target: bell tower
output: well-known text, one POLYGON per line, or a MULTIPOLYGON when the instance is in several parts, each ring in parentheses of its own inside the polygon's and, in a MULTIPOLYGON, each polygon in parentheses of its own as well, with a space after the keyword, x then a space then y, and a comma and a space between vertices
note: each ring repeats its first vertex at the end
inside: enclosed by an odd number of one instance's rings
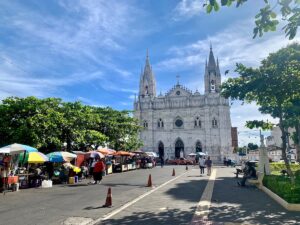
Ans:
POLYGON ((156 83, 155 79, 150 62, 148 53, 148 49, 147 51, 146 60, 144 69, 142 69, 141 74, 140 80, 139 97, 143 98, 148 96, 149 97, 156 97, 156 83))
POLYGON ((208 64, 206 61, 205 70, 205 94, 212 93, 219 93, 220 91, 221 79, 221 75, 219 67, 219 62, 217 58, 217 64, 216 62, 213 54, 212 47, 210 44, 210 48, 209 59, 208 64))

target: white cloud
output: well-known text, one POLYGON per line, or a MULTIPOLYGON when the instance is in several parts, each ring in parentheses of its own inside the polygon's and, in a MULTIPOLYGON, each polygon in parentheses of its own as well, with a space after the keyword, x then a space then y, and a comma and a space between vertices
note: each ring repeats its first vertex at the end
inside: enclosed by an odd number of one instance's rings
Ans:
POLYGON ((195 16, 200 14, 200 13, 204 11, 203 5, 204 1, 202 0, 181 0, 177 5, 174 10, 173 13, 173 18, 174 20, 178 20, 187 19, 195 16))
MULTIPOLYGON (((237 62, 245 64, 247 66, 258 66, 261 60, 268 56, 272 52, 274 52, 292 42, 284 37, 284 33, 280 29, 276 32, 265 34, 263 38, 252 39, 252 31, 251 27, 253 27, 252 21, 249 20, 233 24, 221 31, 192 43, 182 46, 176 46, 170 47, 166 54, 166 60, 163 61, 155 65, 156 70, 161 71, 189 71, 189 73, 194 70, 195 76, 199 73, 199 67, 201 67, 200 74, 204 74, 204 63, 209 53, 209 43, 211 42, 213 46, 213 50, 215 57, 219 57, 221 72, 230 68, 230 72, 229 76, 234 76, 234 69, 237 62)), ((238 102, 235 102, 231 108, 231 113, 232 125, 238 127, 239 133, 240 144, 244 145, 251 141, 259 144, 258 131, 252 131, 245 127, 246 121, 255 120, 268 120, 272 122, 277 123, 271 116, 262 114, 258 111, 258 107, 255 103, 242 105, 238 102)), ((203 80, 197 79, 198 81, 188 83, 187 87, 195 89, 196 88, 203 87, 203 80)), ((300 41, 299 36, 292 41, 300 41)), ((226 77, 222 76, 223 81, 228 78, 226 77)), ((270 133, 266 132, 264 133, 267 135, 270 133)))
POLYGON ((109 74, 108 78, 111 78, 112 73, 120 76, 123 80, 131 77, 132 73, 119 66, 112 58, 112 54, 116 52, 125 51, 124 35, 133 35, 132 26, 135 21, 135 15, 139 13, 137 9, 130 5, 117 1, 91 0, 87 0, 75 2, 70 0, 60 0, 59 4, 63 11, 62 15, 56 15, 49 13, 43 13, 32 8, 24 6, 16 2, 1 2, 0 7, 6 9, 2 16, 3 22, 0 27, 7 30, 13 30, 15 33, 14 39, 18 41, 13 45, 0 45, 1 49, 0 56, 1 88, 0 99, 11 95, 33 95, 42 96, 59 87, 85 81, 104 79, 105 74, 109 74), (71 68, 72 72, 66 72, 61 68, 65 66, 71 68), (22 83, 21 87, 17 86, 22 83))
MULTIPOLYGON (((292 42, 285 38, 281 30, 277 32, 265 34, 263 38, 252 39, 252 31, 251 27, 253 27, 252 20, 250 21, 239 22, 232 25, 217 33, 187 45, 181 46, 174 46, 169 49, 167 53, 167 59, 157 64, 155 69, 164 71, 167 70, 171 70, 175 71, 179 70, 193 69, 197 66, 202 66, 204 72, 204 61, 208 58, 210 41, 212 44, 215 57, 219 57, 220 65, 221 69, 234 68, 236 62, 243 63, 248 66, 255 66, 259 65, 260 61, 271 53, 292 42)), ((300 41, 300 38, 296 38, 292 41, 300 41)))

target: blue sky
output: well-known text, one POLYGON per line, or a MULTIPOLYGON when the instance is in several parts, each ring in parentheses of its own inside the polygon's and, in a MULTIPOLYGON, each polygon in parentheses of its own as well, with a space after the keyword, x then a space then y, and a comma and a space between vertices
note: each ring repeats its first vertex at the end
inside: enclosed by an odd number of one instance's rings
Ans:
MULTIPOLYGON (((168 91, 176 82, 176 75, 180 74, 180 82, 193 91, 197 89, 203 93, 204 64, 209 52, 209 43, 212 43, 215 56, 219 58, 222 73, 229 68, 230 74, 222 80, 230 76, 236 76, 233 71, 236 62, 241 62, 249 66, 258 66, 261 59, 289 43, 281 32, 270 33, 259 39, 252 40, 253 19, 257 10, 257 5, 249 3, 237 10, 233 8, 223 8, 220 13, 206 14, 202 7, 203 0, 174 0, 164 1, 142 0, 112 1, 102 0, 54 0, 50 1, 30 0, 0 1, 0 99, 10 96, 60 97, 66 101, 80 100, 85 104, 101 106, 110 106, 116 109, 132 109, 134 94, 138 92, 140 71, 145 61, 146 49, 149 49, 150 60, 157 80, 157 93, 168 91)), ((257 142, 258 131, 250 131, 244 128, 245 120, 268 118, 259 113, 255 104, 241 106, 237 101, 232 106, 231 112, 233 126, 238 126, 241 145, 250 142, 257 142)))

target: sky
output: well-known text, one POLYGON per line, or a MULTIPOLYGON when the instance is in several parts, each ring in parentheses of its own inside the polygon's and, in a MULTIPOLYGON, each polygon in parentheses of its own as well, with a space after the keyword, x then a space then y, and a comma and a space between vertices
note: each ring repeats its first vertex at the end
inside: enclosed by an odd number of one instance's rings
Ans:
MULTIPOLYGON (((230 71, 227 77, 223 75, 222 80, 237 76, 234 71, 235 63, 242 63, 248 66, 258 67, 261 60, 267 56, 290 43, 281 30, 264 35, 263 38, 251 39, 255 16, 259 7, 257 3, 253 4, 249 3, 238 9, 234 7, 224 8, 218 13, 207 14, 202 6, 204 0, 174 0, 164 1, 142 0, 50 0, 46 1, 34 0, 13 0, 0 2, 0 100, 10 96, 36 96, 40 98, 59 97, 66 101, 80 101, 84 104, 98 106, 109 106, 118 110, 133 109, 134 95, 138 93, 140 74, 145 62, 146 52, 148 48, 151 63, 156 79, 158 93, 165 93, 176 84, 176 76, 180 74, 180 83, 193 91, 204 92, 204 65, 209 53, 210 42, 215 56, 219 58, 221 74, 226 70, 230 71)), ((231 104, 231 115, 232 125, 238 127, 239 135, 239 145, 242 146, 250 142, 259 143, 258 131, 245 128, 245 120, 266 119, 273 121, 269 116, 260 114, 255 103, 242 105, 239 101, 231 104)))

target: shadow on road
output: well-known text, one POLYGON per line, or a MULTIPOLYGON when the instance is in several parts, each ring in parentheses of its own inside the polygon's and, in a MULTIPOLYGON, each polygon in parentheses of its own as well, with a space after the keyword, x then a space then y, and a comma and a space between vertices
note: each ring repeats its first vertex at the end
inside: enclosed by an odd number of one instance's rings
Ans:
POLYGON ((180 224, 189 224, 189 221, 191 221, 195 208, 189 208, 191 209, 187 211, 183 211, 178 209, 167 209, 163 211, 153 212, 146 212, 148 211, 140 212, 134 212, 132 215, 123 217, 120 219, 111 219, 104 221, 101 222, 101 225, 129 225, 127 224, 134 225, 150 225, 171 224, 175 225, 180 224))
POLYGON ((254 186, 240 187, 237 184, 238 179, 226 177, 218 177, 215 184, 212 200, 212 206, 210 209, 209 220, 216 222, 233 222, 240 223, 263 224, 273 225, 292 224, 297 224, 300 220, 300 212, 295 212, 287 211, 263 192, 254 186))

